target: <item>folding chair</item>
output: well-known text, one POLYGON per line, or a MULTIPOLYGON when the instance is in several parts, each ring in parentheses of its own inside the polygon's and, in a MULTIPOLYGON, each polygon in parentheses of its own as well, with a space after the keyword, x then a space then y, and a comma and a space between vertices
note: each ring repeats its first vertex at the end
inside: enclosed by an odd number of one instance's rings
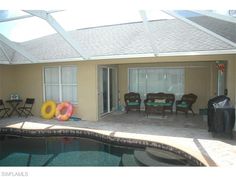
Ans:
MULTIPOLYGON (((0 99, 0 113, 3 112, 3 115, 1 116, 1 118, 5 117, 7 115, 8 117, 10 116, 8 113, 10 111, 10 108, 7 108, 5 107, 3 100, 0 99)), ((0 114, 1 115, 1 114, 0 114)))
POLYGON ((33 116, 32 111, 31 113, 33 105, 35 101, 35 99, 33 98, 27 98, 24 104, 24 106, 18 108, 20 118, 21 117, 25 117, 27 118, 29 116, 33 116))

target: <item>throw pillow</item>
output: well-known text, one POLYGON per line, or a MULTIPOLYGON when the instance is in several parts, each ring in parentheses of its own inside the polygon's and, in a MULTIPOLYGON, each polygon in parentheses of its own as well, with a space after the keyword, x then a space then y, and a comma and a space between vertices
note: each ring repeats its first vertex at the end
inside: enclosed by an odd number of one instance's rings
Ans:
POLYGON ((154 102, 157 103, 166 103, 166 100, 164 99, 155 99, 154 102))

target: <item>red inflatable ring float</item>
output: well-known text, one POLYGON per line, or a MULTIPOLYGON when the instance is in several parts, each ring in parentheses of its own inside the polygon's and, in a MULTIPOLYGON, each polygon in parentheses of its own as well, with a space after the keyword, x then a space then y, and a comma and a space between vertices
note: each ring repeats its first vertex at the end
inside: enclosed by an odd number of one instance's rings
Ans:
POLYGON ((65 120, 67 120, 72 116, 73 112, 73 107, 71 103, 67 102, 63 102, 59 104, 58 104, 56 108, 56 118, 59 120, 67 121, 65 120))

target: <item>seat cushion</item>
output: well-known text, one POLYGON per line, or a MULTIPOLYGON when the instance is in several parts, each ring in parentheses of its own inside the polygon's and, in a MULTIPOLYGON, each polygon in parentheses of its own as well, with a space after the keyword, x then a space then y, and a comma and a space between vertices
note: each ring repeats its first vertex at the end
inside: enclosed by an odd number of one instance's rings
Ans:
POLYGON ((171 106, 172 104, 172 102, 166 102, 168 103, 164 102, 157 102, 159 103, 155 102, 148 102, 147 105, 150 106, 171 106))
POLYGON ((176 107, 187 108, 188 106, 187 102, 183 101, 181 103, 176 105, 176 107))
POLYGON ((172 106, 172 102, 167 102, 169 103, 165 103, 164 106, 172 106))
POLYGON ((136 106, 140 104, 137 102, 128 102, 127 104, 130 106, 136 106))
POLYGON ((161 103, 153 102, 148 102, 147 105, 150 106, 154 106, 155 107, 160 106, 164 106, 165 103, 161 103))

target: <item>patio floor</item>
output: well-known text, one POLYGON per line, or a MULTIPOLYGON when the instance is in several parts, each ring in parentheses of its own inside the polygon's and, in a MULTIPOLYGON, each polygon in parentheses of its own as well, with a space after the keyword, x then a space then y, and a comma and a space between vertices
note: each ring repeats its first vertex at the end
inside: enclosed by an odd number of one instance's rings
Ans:
POLYGON ((115 113, 107 115, 96 122, 84 121, 59 121, 55 119, 49 120, 42 119, 38 117, 21 118, 17 117, 13 117, 0 119, 0 127, 12 127, 22 129, 80 129, 92 131, 99 133, 116 137, 129 138, 155 141, 173 146, 182 150, 192 155, 204 163, 209 166, 236 166, 236 143, 235 139, 229 139, 225 137, 221 137, 213 138, 211 133, 207 132, 207 123, 200 115, 193 116, 190 114, 187 118, 182 114, 176 115, 167 114, 167 116, 163 117, 159 115, 151 115, 148 117, 143 114, 145 113, 131 112, 129 114, 123 113, 115 113))

